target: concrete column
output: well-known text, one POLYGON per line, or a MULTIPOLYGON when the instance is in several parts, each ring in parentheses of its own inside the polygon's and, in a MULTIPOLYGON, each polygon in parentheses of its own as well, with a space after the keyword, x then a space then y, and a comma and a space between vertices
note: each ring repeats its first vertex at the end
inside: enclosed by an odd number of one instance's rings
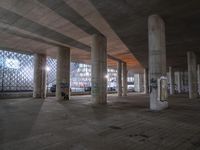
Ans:
POLYGON ((174 80, 175 74, 174 76, 174 71, 172 67, 169 67, 169 77, 168 81, 169 79, 170 89, 170 95, 173 95, 175 90, 174 84, 175 86, 174 80))
POLYGON ((135 92, 141 92, 141 88, 140 85, 141 87, 140 82, 140 74, 138 73, 139 74, 134 74, 134 88, 135 92))
POLYGON ((184 84, 183 88, 185 93, 188 93, 189 92, 189 88, 188 83, 189 85, 188 80, 188 73, 189 72, 185 71, 183 73, 184 77, 183 75, 183 84, 184 84))
MULTIPOLYGON (((166 101, 162 101, 158 100, 158 94, 157 79, 161 77, 161 76, 165 76, 166 78, 166 53, 165 34, 165 25, 163 20, 157 15, 151 15, 148 19, 149 43, 149 70, 150 90, 150 109, 153 110, 160 110, 164 109, 168 107, 168 102, 166 101)), ((166 90, 165 92, 167 92, 167 87, 166 90)))
POLYGON ((177 89, 178 93, 181 93, 181 72, 179 70, 177 73, 177 89))
POLYGON ((57 100, 63 100, 68 99, 65 96, 65 95, 69 97, 70 95, 70 48, 62 47, 61 46, 58 50, 57 59, 57 66, 56 83, 56 96, 57 100))
POLYGON ((124 61, 123 66, 123 96, 127 96, 127 65, 124 61))
POLYGON ((198 93, 200 96, 200 64, 198 64, 197 67, 197 73, 198 87, 198 93))
POLYGON ((134 74, 134 90, 137 92, 144 92, 144 75, 140 73, 136 74, 134 74))
POLYGON ((117 78, 118 84, 117 83, 118 91, 118 96, 122 96, 122 62, 120 61, 118 61, 117 70, 117 74, 118 74, 117 78))
POLYGON ((147 94, 148 92, 148 75, 146 67, 144 70, 144 80, 143 78, 144 84, 144 94, 147 94))
POLYGON ((180 82, 181 92, 184 92, 184 72, 181 71, 180 74, 180 82))
POLYGON ((45 70, 46 64, 46 56, 42 54, 35 54, 34 57, 34 80, 33 97, 36 98, 45 98, 46 96, 46 68, 45 70))
POLYGON ((106 38, 102 35, 96 35, 96 34, 92 36, 91 54, 92 72, 92 90, 91 92, 92 98, 91 98, 94 103, 99 104, 106 104, 107 102, 107 77, 106 79, 107 73, 107 42, 106 38))
POLYGON ((189 97, 190 99, 194 99, 197 98, 197 71, 196 66, 197 68, 196 61, 196 56, 194 52, 187 52, 187 56, 188 68, 188 81, 189 93, 189 97))

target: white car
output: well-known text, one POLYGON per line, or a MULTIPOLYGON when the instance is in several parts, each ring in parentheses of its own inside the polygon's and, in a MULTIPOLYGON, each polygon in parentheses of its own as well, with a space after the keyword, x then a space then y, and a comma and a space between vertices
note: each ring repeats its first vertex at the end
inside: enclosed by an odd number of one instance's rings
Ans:
POLYGON ((127 88, 129 92, 134 92, 134 85, 128 85, 127 88))

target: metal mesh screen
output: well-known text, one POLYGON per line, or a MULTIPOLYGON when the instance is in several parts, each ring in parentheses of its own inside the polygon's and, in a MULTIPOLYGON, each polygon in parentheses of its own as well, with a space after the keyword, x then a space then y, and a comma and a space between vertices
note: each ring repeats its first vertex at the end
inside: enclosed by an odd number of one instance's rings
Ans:
POLYGON ((56 74, 57 60, 49 57, 47 57, 47 65, 48 69, 47 78, 47 86, 50 87, 55 84, 56 84, 56 74))
POLYGON ((0 50, 0 90, 4 92, 15 91, 32 91, 33 89, 33 56, 31 55, 24 54, 6 51, 0 50))
POLYGON ((2 88, 3 82, 3 52, 4 51, 0 50, 0 91, 3 91, 3 86, 2 88))
MULTIPOLYGON (((2 50, 0 50, 0 91, 3 92, 11 92, 9 91, 15 92, 32 91, 33 89, 33 78, 34 64, 33 66, 34 60, 33 55, 18 53, 2 50)), ((74 88, 91 87, 91 65, 84 64, 72 62, 71 65, 71 87, 74 88)), ((56 76, 57 60, 49 57, 47 57, 47 66, 49 69, 47 75, 47 85, 48 89, 54 85, 56 84, 56 76)), ((109 87, 112 86, 116 86, 116 70, 112 69, 108 69, 108 82, 109 87)))
POLYGON ((108 76, 107 82, 107 86, 110 88, 116 89, 117 83, 117 70, 115 69, 107 69, 107 78, 108 76))
POLYGON ((75 87, 73 88, 80 87, 90 87, 91 85, 91 65, 83 64, 80 63, 76 63, 72 62, 71 65, 71 87, 75 87))

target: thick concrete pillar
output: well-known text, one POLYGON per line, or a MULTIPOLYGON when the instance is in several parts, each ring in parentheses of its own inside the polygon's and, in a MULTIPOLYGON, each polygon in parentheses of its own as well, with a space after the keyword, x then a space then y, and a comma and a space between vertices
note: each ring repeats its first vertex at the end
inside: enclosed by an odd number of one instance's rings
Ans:
POLYGON ((122 96, 122 62, 120 61, 118 61, 117 70, 117 76, 118 74, 117 79, 118 83, 117 81, 118 84, 117 85, 118 89, 117 87, 118 91, 118 96, 122 96))
POLYGON ((147 94, 148 92, 148 75, 146 67, 144 70, 144 77, 143 75, 144 79, 143 78, 144 85, 144 94, 147 94))
POLYGON ((181 93, 181 79, 182 81, 181 76, 181 72, 179 70, 177 73, 177 92, 180 93, 181 93))
MULTIPOLYGON (((168 107, 168 102, 166 101, 162 101, 158 100, 158 92, 157 79, 161 77, 161 76, 165 76, 166 78, 166 53, 165 34, 165 25, 163 20, 157 15, 152 15, 148 18, 149 44, 149 70, 150 90, 150 109, 153 110, 161 110, 168 107)), ((166 91, 164 92, 167 92, 167 88, 166 91)))
POLYGON ((173 68, 171 67, 169 67, 169 80, 168 78, 170 86, 170 92, 169 90, 170 95, 173 95, 175 90, 174 84, 175 86, 174 80, 175 82, 174 77, 175 77, 173 68))
POLYGON ((197 73, 198 87, 198 93, 200 96, 200 64, 198 64, 197 67, 197 73))
POLYGON ((91 54, 92 72, 92 89, 91 93, 92 97, 92 101, 97 104, 106 104, 107 102, 107 77, 106 79, 107 71, 107 42, 106 38, 102 35, 96 35, 96 34, 92 36, 91 54))
POLYGON ((127 65, 124 61, 123 66, 123 96, 127 96, 127 65))
POLYGON ((196 61, 196 56, 194 52, 187 52, 187 56, 188 68, 188 81, 189 93, 189 97, 190 99, 194 99, 197 98, 197 71, 196 66, 197 68, 196 61))
POLYGON ((46 66, 46 56, 42 54, 35 54, 34 57, 34 80, 33 97, 36 98, 45 98, 46 96, 46 68, 45 70, 46 66))
POLYGON ((64 96, 70 96, 70 48, 62 47, 61 46, 58 50, 57 59, 57 66, 56 83, 56 96, 57 100, 61 100, 68 99, 64 96))

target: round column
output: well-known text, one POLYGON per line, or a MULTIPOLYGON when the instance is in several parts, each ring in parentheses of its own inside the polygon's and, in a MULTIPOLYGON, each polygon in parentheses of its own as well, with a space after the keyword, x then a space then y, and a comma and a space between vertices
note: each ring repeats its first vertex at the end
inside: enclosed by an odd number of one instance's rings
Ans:
POLYGON ((62 47, 61 46, 58 50, 57 59, 57 66, 56 83, 56 96, 57 100, 68 100, 70 95, 70 61, 70 48, 62 47))
POLYGON ((169 67, 169 77, 170 91, 170 95, 173 95, 175 90, 174 83, 175 85, 174 80, 174 75, 175 77, 174 72, 172 67, 169 67))
POLYGON ((106 104, 107 102, 107 63, 107 42, 106 38, 102 35, 99 34, 99 35, 96 34, 92 36, 91 54, 92 72, 92 89, 91 93, 92 97, 91 98, 94 103, 99 104, 106 104))
POLYGON ((193 99, 197 98, 197 71, 196 56, 194 52, 187 52, 187 56, 188 68, 188 79, 189 99, 193 99))
POLYGON ((117 73, 118 77, 117 75, 118 87, 118 96, 122 96, 122 62, 120 61, 118 61, 117 69, 117 73))
MULTIPOLYGON (((148 28, 149 34, 148 32, 149 46, 149 66, 150 94, 150 109, 153 110, 161 110, 169 106, 167 101, 162 101, 158 100, 158 92, 157 79, 161 77, 161 76, 165 76, 166 78, 166 54, 165 35, 165 26, 164 22, 160 16, 156 15, 151 15, 148 20, 148 28)), ((167 88, 166 91, 167 93, 167 88)))
POLYGON ((42 54, 34 54, 34 80, 33 97, 36 98, 45 98, 46 96, 46 68, 45 70, 46 66, 46 56, 42 54))
POLYGON ((123 96, 127 96, 127 65, 124 61, 123 66, 123 96))

